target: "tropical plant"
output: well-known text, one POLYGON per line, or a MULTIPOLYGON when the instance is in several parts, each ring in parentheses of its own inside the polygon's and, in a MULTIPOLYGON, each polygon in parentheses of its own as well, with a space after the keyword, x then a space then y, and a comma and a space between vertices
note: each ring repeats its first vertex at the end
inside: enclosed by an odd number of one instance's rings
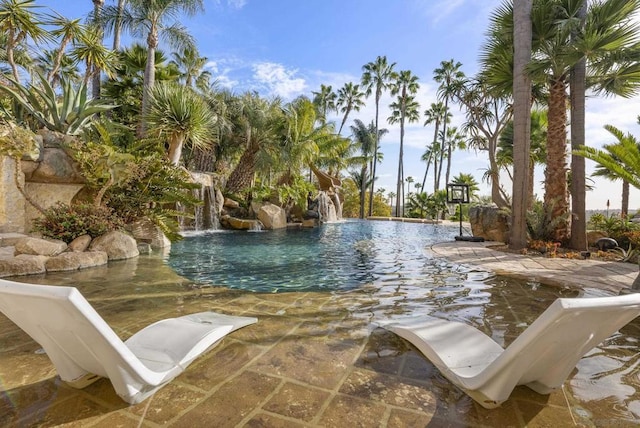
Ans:
POLYGON ((359 218, 363 219, 365 216, 365 206, 366 186, 373 178, 369 173, 369 166, 373 160, 376 142, 375 124, 365 125, 360 119, 355 119, 354 123, 351 127, 352 134, 357 148, 359 148, 361 169, 358 175, 358 179, 353 178, 360 186, 359 190, 360 198, 360 213, 359 218))
POLYGON ((97 207, 91 204, 78 204, 68 205, 60 202, 46 209, 42 216, 33 221, 33 230, 39 232, 45 237, 62 240, 67 243, 69 243, 78 237, 84 235, 88 235, 94 238, 98 237, 110 231, 121 229, 124 225, 120 218, 115 216, 111 208, 104 206, 97 207))
POLYGON ((403 162, 404 150, 404 143, 405 123, 417 122, 420 116, 419 109, 419 104, 415 99, 414 94, 416 94, 419 88, 418 77, 414 75, 408 70, 404 70, 399 72, 391 87, 391 94, 397 96, 397 100, 390 104, 391 111, 391 116, 387 119, 390 124, 400 123, 400 140, 398 170, 396 192, 398 195, 398 203, 396 206, 396 216, 400 216, 400 201, 404 206, 404 166, 403 162))
POLYGON ((26 87, 14 80, 10 79, 13 87, 0 85, 0 91, 4 92, 29 113, 40 125, 57 132, 70 135, 77 135, 90 124, 95 115, 110 110, 116 106, 95 99, 87 100, 87 87, 84 82, 76 90, 68 79, 62 79, 62 93, 59 98, 49 83, 43 76, 38 75, 40 86, 34 85, 26 87))
POLYGON ((215 117, 204 99, 188 87, 169 83, 162 83, 155 86, 152 91, 149 110, 144 119, 150 127, 149 135, 162 139, 166 138, 169 146, 168 151, 169 160, 172 164, 177 166, 180 161, 184 144, 190 144, 194 146, 200 146, 209 144, 212 138, 215 124, 215 117))
MULTIPOLYGON (((145 118, 151 103, 151 91, 155 83, 155 51, 158 46, 159 40, 162 36, 173 47, 181 49, 195 45, 193 38, 178 20, 183 15, 192 16, 203 9, 203 0, 165 0, 159 1, 137 0, 129 0, 123 9, 113 6, 108 6, 103 9, 101 19, 104 25, 109 31, 114 31, 116 23, 136 37, 144 37, 147 43, 147 57, 144 78, 142 105, 142 117, 145 118)), ((146 125, 143 119, 138 125, 138 135, 143 137, 146 133, 146 125)))
POLYGON ((479 190, 479 184, 473 175, 464 173, 460 173, 452 179, 450 183, 457 184, 463 184, 469 186, 469 194, 470 200, 478 201, 478 197, 477 193, 479 190))
POLYGON ((452 116, 452 114, 445 111, 444 104, 440 101, 436 103, 432 103, 429 109, 425 110, 424 115, 425 119, 424 126, 432 124, 434 125, 433 141, 427 147, 421 159, 426 162, 425 172, 422 183, 423 190, 431 163, 434 165, 434 175, 438 175, 438 180, 434 179, 434 191, 436 191, 442 167, 438 162, 440 150, 441 145, 438 141, 438 137, 441 125, 444 121, 449 122, 452 116))
POLYGON ((78 39, 69 55, 75 61, 85 63, 85 71, 84 82, 88 87, 90 80, 92 83, 92 94, 93 98, 99 98, 100 84, 100 72, 103 71, 110 77, 114 74, 117 61, 115 53, 104 46, 102 42, 102 32, 99 28, 92 26, 79 35, 78 39))
POLYGON ((172 62, 180 71, 180 79, 185 85, 191 87, 195 86, 199 88, 208 87, 211 76, 211 72, 203 69, 209 59, 206 57, 201 57, 197 49, 193 46, 189 46, 184 48, 181 52, 175 52, 172 54, 174 58, 172 62))
POLYGON ((63 59, 65 55, 66 48, 69 43, 73 43, 79 40, 82 35, 86 31, 86 27, 80 23, 80 19, 76 19, 72 20, 56 13, 51 19, 50 24, 56 27, 51 31, 51 35, 60 38, 60 42, 58 47, 55 51, 55 57, 47 74, 47 78, 54 87, 54 79, 60 80, 57 74, 63 63, 63 59))
POLYGON ((316 109, 318 118, 322 123, 326 123, 327 117, 328 112, 336 110, 336 104, 337 96, 335 92, 333 92, 331 84, 327 86, 321 83, 320 90, 316 92, 312 90, 313 98, 313 103, 316 109))
MULTIPOLYGON (((361 84, 368 98, 375 89, 375 135, 379 135, 375 143, 373 159, 378 159, 379 143, 381 136, 379 132, 379 106, 380 100, 384 91, 391 88, 392 82, 398 77, 393 69, 397 63, 388 63, 386 56, 378 56, 375 61, 367 63, 362 67, 363 73, 361 80, 361 84)), ((376 162, 373 162, 372 177, 370 193, 369 215, 372 215, 374 185, 376 178, 376 162)))
POLYGON ((365 95, 360 89, 359 85, 348 81, 343 87, 338 90, 336 106, 339 111, 343 113, 343 117, 338 132, 340 134, 346 122, 349 115, 353 111, 359 111, 364 104, 363 99, 365 95))
POLYGON ((11 68, 15 82, 20 82, 20 76, 14 54, 16 50, 29 39, 37 43, 45 42, 51 40, 51 35, 44 27, 46 23, 45 17, 36 10, 41 6, 36 5, 34 0, 2 0, 0 3, 0 33, 6 34, 6 44, 5 48, 6 58, 11 68))
MULTIPOLYGON (((449 111, 449 102, 452 101, 464 83, 465 77, 464 73, 460 69, 463 64, 452 59, 448 61, 442 61, 439 67, 434 70, 434 79, 439 85, 437 93, 438 99, 444 103, 444 113, 443 117, 447 118, 449 111)), ((451 154, 452 148, 446 144, 445 139, 447 136, 447 128, 448 120, 442 121, 442 132, 441 136, 442 142, 440 149, 439 164, 442 165, 445 155, 448 160, 448 165, 447 172, 450 168, 451 154)), ((436 182, 435 191, 439 189, 440 179, 440 175, 436 176, 436 182)))

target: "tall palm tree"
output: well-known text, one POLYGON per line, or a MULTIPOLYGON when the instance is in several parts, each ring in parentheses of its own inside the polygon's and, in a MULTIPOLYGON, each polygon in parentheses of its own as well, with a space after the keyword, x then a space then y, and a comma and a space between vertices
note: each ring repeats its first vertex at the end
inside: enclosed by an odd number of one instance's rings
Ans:
POLYGON ((203 71, 203 68, 208 61, 208 57, 201 57, 196 47, 190 46, 185 48, 180 52, 173 52, 173 62, 180 71, 180 77, 186 86, 193 87, 194 85, 198 87, 206 87, 212 74, 208 71, 203 71))
POLYGON ((349 114, 353 111, 359 111, 364 104, 363 99, 365 95, 360 89, 359 85, 348 81, 338 92, 336 106, 344 114, 338 132, 340 134, 347 119, 349 114))
MULTIPOLYGON (((369 97, 375 88, 375 134, 380 137, 378 132, 379 128, 379 105, 381 97, 384 91, 391 88, 392 83, 397 77, 394 68, 397 63, 388 63, 386 56, 378 56, 375 61, 369 62, 363 66, 363 74, 361 79, 361 83, 365 91, 366 96, 369 97)), ((372 180, 370 190, 370 197, 368 213, 371 217, 373 208, 373 198, 374 184, 376 177, 376 162, 374 162, 372 172, 372 180)), ((374 155, 374 159, 378 158, 377 154, 379 149, 379 140, 375 141, 374 155)))
MULTIPOLYGON (((434 70, 434 79, 439 85, 437 93, 439 100, 444 101, 445 118, 449 112, 449 102, 454 99, 455 94, 459 91, 464 81, 465 75, 460 69, 463 64, 452 59, 448 61, 442 61, 439 67, 434 70)), ((447 135, 447 121, 443 121, 442 128, 443 126, 441 152, 438 160, 441 166, 445 155, 445 150, 447 150, 446 154, 449 160, 451 157, 451 148, 445 144, 444 140, 447 135)), ((439 190, 439 175, 436 179, 435 191, 439 190)))
POLYGON ((445 138, 445 142, 447 146, 447 166, 445 176, 445 182, 448 183, 450 177, 452 158, 452 152, 456 149, 466 149, 466 144, 465 135, 459 131, 458 127, 452 127, 447 129, 447 134, 445 138))
MULTIPOLYGON (((428 154, 427 158, 423 155, 422 161, 423 159, 427 164, 421 187, 424 188, 430 164, 434 164, 435 175, 439 175, 438 166, 438 159, 436 156, 435 150, 440 148, 441 145, 437 142, 440 129, 440 125, 445 121, 450 122, 452 114, 446 111, 443 103, 440 101, 435 103, 431 103, 430 109, 425 110, 424 115, 425 119, 424 126, 432 124, 434 125, 434 134, 432 143, 428 145, 424 155, 428 154)), ((436 182, 434 179, 434 191, 437 191, 436 182)))
MULTIPOLYGON (((192 16, 203 9, 203 0, 129 0, 124 9, 120 12, 117 7, 109 6, 104 8, 102 14, 102 20, 108 30, 113 30, 116 22, 119 18, 123 29, 129 31, 133 36, 146 38, 147 46, 147 59, 144 77, 142 104, 142 117, 146 116, 150 106, 150 94, 155 82, 155 50, 157 49, 160 37, 164 37, 171 47, 181 49, 195 45, 193 38, 178 20, 183 15, 192 16)), ((146 135, 146 125, 142 119, 137 131, 139 137, 146 135)))
MULTIPOLYGON (((419 88, 418 78, 408 70, 399 72, 396 80, 393 84, 391 91, 392 95, 397 95, 397 99, 390 106, 392 110, 391 116, 387 119, 390 124, 400 123, 400 142, 398 168, 397 186, 396 191, 398 196, 398 200, 404 202, 404 188, 403 184, 404 178, 403 162, 404 146, 405 123, 409 123, 418 121, 420 117, 419 108, 419 104, 415 99, 414 95, 419 88)), ((399 203, 396 206, 396 216, 400 216, 399 203)))
POLYGON ((328 112, 336 110, 336 102, 337 96, 335 92, 333 92, 331 85, 327 85, 321 84, 319 92, 313 91, 312 94, 314 95, 313 99, 313 103, 318 113, 318 118, 322 123, 326 123, 326 120, 328 112))
MULTIPOLYGON (((371 122, 369 125, 365 125, 361 120, 355 119, 351 128, 356 148, 359 150, 360 154, 351 160, 361 165, 360 176, 367 178, 361 181, 362 186, 375 179, 370 171, 373 171, 372 167, 376 162, 375 146, 380 137, 389 131, 383 128, 377 130, 378 137, 376 139, 376 132, 375 123, 371 122)), ((365 218, 365 213, 366 187, 360 187, 360 218, 365 218)))
POLYGON ((15 82, 20 82, 20 77, 17 63, 14 57, 14 53, 24 43, 30 38, 35 44, 51 40, 51 34, 43 27, 46 23, 43 15, 36 11, 40 6, 36 5, 34 0, 2 0, 0 3, 0 33, 6 34, 6 44, 5 48, 7 61, 11 68, 15 82))
POLYGON ((513 107, 514 111, 513 127, 514 131, 513 147, 514 161, 514 177, 513 182, 510 238, 509 247, 518 250, 528 247, 526 220, 527 210, 532 201, 527 200, 530 196, 528 190, 529 182, 532 178, 528 173, 531 163, 529 159, 530 143, 531 79, 525 69, 531 59, 532 27, 531 15, 533 0, 523 0, 514 3, 514 23, 513 27, 514 51, 513 107))
MULTIPOLYGON (((527 187, 528 186, 526 199, 528 203, 527 209, 531 209, 534 199, 534 180, 535 166, 544 164, 546 157, 547 121, 546 110, 535 109, 531 111, 530 128, 530 144, 527 187)), ((514 130, 513 119, 506 126, 500 136, 498 144, 498 148, 496 156, 498 164, 505 170, 513 181, 513 175, 508 168, 514 165, 514 130)))
POLYGON ((118 0, 117 11, 117 15, 114 21, 113 32, 114 32, 113 43, 113 48, 112 46, 113 51, 120 51, 120 43, 122 28, 122 17, 124 10, 125 5, 127 0, 118 0))
MULTIPOLYGON (((104 39, 104 32, 101 25, 101 17, 104 6, 105 0, 91 0, 94 6, 93 15, 93 24, 95 36, 99 39, 99 42, 102 46, 104 39)), ((93 63, 92 80, 92 94, 93 98, 99 98, 101 90, 101 73, 102 69, 97 64, 93 63)))
POLYGON ((215 124, 215 117, 204 99, 190 88, 180 85, 168 83, 160 83, 154 87, 149 111, 145 118, 150 127, 150 133, 154 136, 167 138, 169 145, 168 156, 171 163, 177 166, 180 161, 183 147, 186 142, 194 146, 200 146, 210 142, 215 124))
MULTIPOLYGON (((553 218, 568 218, 566 133, 567 111, 567 89, 571 72, 581 60, 585 59, 590 87, 594 92, 628 96, 635 94, 640 86, 640 73, 637 69, 637 63, 632 60, 640 30, 633 20, 634 14, 640 7, 640 0, 605 0, 588 4, 586 23, 581 19, 584 2, 568 0, 540 0, 533 3, 532 22, 532 61, 527 67, 533 82, 545 85, 548 92, 548 132, 544 203, 553 218)), ((508 2, 495 12, 491 19, 488 43, 484 50, 482 62, 492 85, 498 90, 512 87, 513 75, 507 64, 512 60, 513 40, 513 5, 508 2)), ((553 239, 564 240, 568 234, 567 222, 558 222, 553 239)), ((576 126, 584 126, 578 116, 576 126)), ((582 218, 585 213, 576 213, 582 218)))

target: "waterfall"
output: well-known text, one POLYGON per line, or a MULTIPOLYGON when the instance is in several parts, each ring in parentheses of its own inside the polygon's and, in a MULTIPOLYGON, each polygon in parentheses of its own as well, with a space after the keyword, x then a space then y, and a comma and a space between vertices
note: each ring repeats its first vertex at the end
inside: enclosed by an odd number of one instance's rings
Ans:
MULTIPOLYGON (((217 209, 216 196, 216 189, 212 186, 203 184, 198 188, 192 190, 192 196, 203 203, 195 206, 192 214, 194 218, 183 217, 179 217, 180 230, 193 230, 197 231, 206 230, 216 230, 220 228, 219 218, 217 209)), ((177 204, 177 211, 186 212, 185 207, 181 204, 177 204)))
POLYGON ((336 208, 334 203, 331 199, 329 195, 325 191, 321 191, 318 196, 318 212, 320 215, 320 220, 323 222, 333 222, 338 220, 336 208))
POLYGON ((203 225, 204 229, 210 230, 211 229, 216 230, 220 228, 219 217, 217 210, 218 205, 216 199, 216 189, 212 186, 203 186, 204 192, 203 221, 203 225))

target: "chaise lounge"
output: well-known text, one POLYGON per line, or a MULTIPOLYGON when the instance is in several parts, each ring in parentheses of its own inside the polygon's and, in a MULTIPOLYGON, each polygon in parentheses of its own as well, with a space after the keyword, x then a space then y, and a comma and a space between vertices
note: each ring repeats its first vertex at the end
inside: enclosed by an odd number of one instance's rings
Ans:
POLYGON ((123 342, 93 308, 76 288, 19 283, 0 279, 0 310, 44 348, 61 378, 72 386, 82 388, 98 380, 100 376, 109 378, 116 392, 125 401, 133 405, 143 401, 184 371, 193 360, 216 345, 228 334, 239 328, 258 322, 256 318, 225 315, 213 312, 204 312, 159 321, 141 330, 123 342))
POLYGON ((524 385, 541 394, 547 394, 560 387, 582 357, 589 351, 640 314, 640 293, 621 296, 590 298, 559 298, 542 314, 510 345, 505 349, 480 331, 468 325, 426 316, 410 317, 376 321, 377 325, 394 333, 409 341, 437 367, 445 377, 485 408, 495 408, 508 399, 515 386, 524 385))

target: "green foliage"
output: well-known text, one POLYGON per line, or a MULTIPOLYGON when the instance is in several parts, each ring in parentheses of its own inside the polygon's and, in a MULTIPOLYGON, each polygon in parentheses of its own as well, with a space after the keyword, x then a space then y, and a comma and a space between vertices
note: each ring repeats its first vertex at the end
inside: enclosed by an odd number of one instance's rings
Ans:
POLYGON ((202 203, 191 192, 201 186, 192 182, 188 173, 184 169, 172 166, 159 150, 156 143, 141 144, 126 150, 113 146, 108 134, 98 131, 102 138, 98 141, 70 146, 71 152, 87 182, 87 187, 96 194, 95 201, 112 208, 115 215, 127 223, 146 217, 155 223, 171 241, 180 239, 178 218, 192 216, 188 214, 195 205, 202 203), (176 209, 179 205, 183 211, 176 209))
POLYGON ((89 235, 93 238, 100 236, 110 231, 120 229, 124 224, 118 217, 114 215, 113 210, 108 207, 96 207, 86 204, 67 205, 63 203, 59 203, 45 210, 43 217, 34 220, 34 230, 39 232, 46 237, 60 240, 69 243, 79 236, 85 235, 89 235))
POLYGON ((39 125, 54 131, 69 135, 77 135, 90 124, 94 115, 107 111, 115 107, 114 105, 106 104, 96 99, 87 100, 87 86, 83 82, 78 89, 74 88, 68 79, 62 78, 62 93, 59 98, 44 76, 38 75, 39 86, 33 85, 26 87, 8 77, 13 86, 0 85, 0 90, 8 95, 34 119, 39 125))
POLYGON ((441 218, 443 213, 447 211, 446 200, 446 190, 440 190, 430 195, 425 192, 415 193, 410 193, 408 199, 405 210, 405 216, 412 218, 425 218, 436 219, 441 218))
POLYGON ((294 204, 306 209, 307 205, 307 197, 309 192, 315 193, 316 189, 315 186, 300 176, 296 176, 290 185, 286 184, 282 185, 277 189, 278 199, 281 206, 286 205, 290 200, 294 202, 294 204))
POLYGON ((625 217, 613 216, 607 217, 599 213, 591 216, 589 223, 589 227, 595 230, 603 231, 610 237, 616 240, 619 246, 625 248, 632 244, 638 246, 633 240, 636 239, 636 236, 640 236, 640 225, 631 221, 625 217))
POLYGON ((0 156, 7 156, 15 159, 19 159, 26 154, 35 151, 37 144, 34 133, 11 122, 5 122, 0 128, 0 156))
POLYGON ((535 201, 531 210, 528 211, 527 216, 527 231, 531 240, 547 241, 551 242, 554 241, 555 231, 559 224, 568 220, 568 212, 566 215, 553 217, 553 204, 546 206, 540 201, 535 201))

